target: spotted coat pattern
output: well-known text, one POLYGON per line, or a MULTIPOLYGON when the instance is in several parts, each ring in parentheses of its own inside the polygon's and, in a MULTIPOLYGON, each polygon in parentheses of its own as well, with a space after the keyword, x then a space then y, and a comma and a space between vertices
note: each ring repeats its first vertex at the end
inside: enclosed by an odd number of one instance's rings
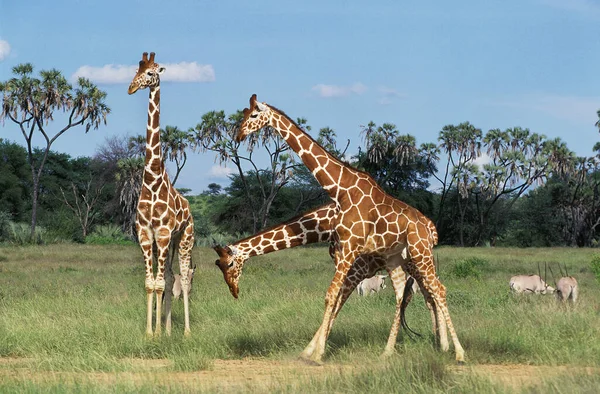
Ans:
MULTIPOLYGON (((155 54, 151 52, 150 59, 145 51, 128 90, 129 95, 141 89, 149 88, 148 120, 147 125, 145 161, 142 187, 137 205, 136 228, 139 242, 145 261, 145 287, 147 295, 147 320, 146 335, 152 336, 153 293, 156 293, 156 326, 154 335, 161 334, 161 312, 162 298, 166 285, 172 286, 172 278, 168 284, 165 278, 165 270, 170 250, 178 248, 181 282, 184 304, 185 322, 184 335, 190 335, 188 294, 190 285, 188 272, 190 268, 191 254, 194 242, 194 227, 188 201, 174 188, 169 179, 163 159, 160 138, 160 75, 165 68, 154 62, 155 54), (156 278, 153 273, 153 246, 156 246, 157 262, 156 278)), ((167 289, 165 309, 166 315, 166 333, 171 334, 171 290, 167 289)))
POLYGON ((295 151, 336 205, 336 212, 333 222, 334 229, 336 272, 327 292, 325 303, 326 307, 322 324, 301 356, 308 360, 320 363, 325 350, 326 341, 336 315, 335 311, 341 308, 343 289, 354 284, 348 280, 348 274, 354 261, 361 255, 376 255, 391 261, 417 280, 420 287, 432 297, 438 317, 438 324, 440 328, 445 324, 449 330, 455 349, 457 362, 464 362, 464 351, 455 332, 444 295, 445 289, 436 274, 432 249, 434 245, 428 233, 428 225, 424 216, 416 209, 384 192, 370 175, 350 167, 331 155, 281 111, 264 103, 258 102, 254 94, 250 99, 250 108, 243 109, 244 117, 237 137, 238 141, 266 126, 271 126, 284 138, 289 147, 295 151))

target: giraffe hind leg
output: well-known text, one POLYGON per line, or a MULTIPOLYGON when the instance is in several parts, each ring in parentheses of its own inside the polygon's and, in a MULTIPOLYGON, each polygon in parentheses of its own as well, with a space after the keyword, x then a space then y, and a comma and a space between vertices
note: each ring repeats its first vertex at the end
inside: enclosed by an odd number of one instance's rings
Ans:
POLYGON ((430 248, 423 248, 420 250, 413 245, 408 244, 412 262, 420 274, 423 286, 432 297, 435 305, 435 309, 438 316, 438 329, 440 329, 440 340, 443 346, 444 339, 442 333, 441 328, 444 323, 442 318, 445 318, 445 325, 448 329, 454 345, 456 359, 458 363, 464 363, 464 350, 461 345, 456 334, 447 306, 445 296, 445 289, 438 279, 435 271, 435 267, 433 263, 433 256, 430 248))
POLYGON ((180 276, 184 307, 184 335, 187 336, 191 335, 189 313, 189 294, 191 286, 189 273, 191 262, 191 256, 194 243, 194 228, 193 223, 190 218, 190 222, 183 232, 179 241, 179 248, 178 252, 179 254, 180 276))

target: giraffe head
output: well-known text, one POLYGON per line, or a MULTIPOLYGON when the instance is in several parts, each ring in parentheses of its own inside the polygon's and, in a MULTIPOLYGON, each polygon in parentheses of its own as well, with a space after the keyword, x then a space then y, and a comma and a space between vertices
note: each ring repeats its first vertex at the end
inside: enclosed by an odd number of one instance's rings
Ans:
POLYGON ((222 247, 219 245, 214 245, 213 248, 220 258, 215 261, 215 263, 221 270, 225 280, 233 297, 237 299, 239 290, 238 284, 242 271, 243 265, 246 259, 236 253, 236 250, 231 248, 228 246, 222 247))
POLYGON ((271 108, 265 103, 258 102, 256 98, 256 94, 253 94, 250 99, 250 108, 244 108, 243 113, 244 117, 237 135, 236 139, 238 142, 243 140, 250 134, 270 124, 272 113, 271 108))
POLYGON ((144 51, 142 58, 139 63, 139 67, 128 89, 128 94, 134 94, 137 90, 152 87, 157 87, 160 83, 160 79, 159 75, 165 71, 165 67, 161 66, 157 63, 154 62, 155 55, 154 51, 150 53, 150 57, 148 60, 148 53, 144 51))

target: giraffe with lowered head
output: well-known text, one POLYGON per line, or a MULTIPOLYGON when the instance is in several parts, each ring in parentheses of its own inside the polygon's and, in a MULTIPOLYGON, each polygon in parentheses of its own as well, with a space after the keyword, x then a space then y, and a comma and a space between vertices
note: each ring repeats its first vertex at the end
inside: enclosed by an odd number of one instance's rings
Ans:
POLYGON ((236 139, 241 140, 266 126, 272 126, 297 154, 336 205, 336 215, 333 220, 334 231, 336 272, 328 289, 325 301, 326 306, 322 324, 307 347, 302 351, 301 358, 320 364, 325 351, 326 341, 336 315, 335 311, 341 306, 343 289, 354 284, 347 278, 354 261, 361 255, 379 256, 399 266, 415 279, 424 292, 431 295, 438 315, 438 326, 446 325, 454 344, 456 360, 460 363, 464 362, 464 351, 455 332, 445 299, 445 289, 436 274, 431 242, 424 217, 418 210, 387 194, 369 174, 350 167, 331 155, 284 113, 276 108, 257 101, 256 95, 251 95, 249 108, 243 109, 244 117, 236 139))
POLYGON ((172 280, 170 251, 178 248, 181 285, 184 304, 184 332, 186 336, 190 334, 189 317, 189 274, 192 248, 194 244, 194 226, 188 202, 172 185, 165 167, 160 139, 160 76, 166 69, 155 62, 155 53, 144 52, 136 74, 129 87, 128 93, 133 94, 141 89, 149 88, 149 98, 145 161, 142 187, 137 205, 136 226, 139 243, 143 253, 145 264, 145 287, 147 295, 147 317, 146 336, 152 336, 153 293, 156 293, 156 325, 154 333, 157 337, 161 333, 162 297, 167 286, 165 307, 166 319, 166 334, 171 335, 171 294, 172 280), (155 277, 153 271, 153 248, 156 249, 157 270, 155 277), (164 278, 166 268, 168 279, 164 278))
MULTIPOLYGON (((245 262, 251 257, 308 244, 322 242, 330 242, 330 256, 334 257, 334 246, 332 242, 332 221, 336 214, 336 208, 334 203, 329 203, 277 225, 223 247, 219 245, 212 246, 220 258, 215 263, 221 270, 232 295, 237 299, 239 292, 239 281, 245 262)), ((404 271, 400 268, 388 265, 388 261, 378 256, 368 255, 361 255, 357 259, 348 273, 348 280, 354 284, 344 288, 340 305, 334 313, 338 314, 342 306, 351 294, 353 288, 364 279, 373 276, 377 271, 385 269, 389 273, 396 298, 396 309, 393 323, 383 355, 393 354, 400 325, 403 321, 404 311, 410 299, 403 301, 406 293, 405 285, 407 280, 404 271)), ((425 218, 427 221, 432 243, 437 244, 437 232, 432 222, 425 218)), ((432 313, 434 333, 438 334, 436 320, 433 316, 433 302, 430 296, 425 295, 426 302, 432 313)), ((444 329, 441 334, 446 334, 444 329)))

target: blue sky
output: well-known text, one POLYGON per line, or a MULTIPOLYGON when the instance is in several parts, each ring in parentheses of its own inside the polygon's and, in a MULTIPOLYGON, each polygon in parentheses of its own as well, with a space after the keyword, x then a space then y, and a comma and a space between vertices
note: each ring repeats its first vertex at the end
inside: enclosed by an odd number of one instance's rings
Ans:
MULTIPOLYGON (((521 126, 552 138, 560 136, 577 155, 592 155, 592 147, 600 138, 594 125, 600 105, 600 0, 531 0, 427 2, 419 1, 272 1, 136 0, 124 1, 64 0, 59 2, 0 0, 0 80, 10 79, 12 66, 31 61, 37 69, 59 68, 69 79, 81 74, 89 77, 108 93, 107 102, 112 110, 107 125, 85 135, 82 128, 71 130, 52 147, 73 156, 92 155, 107 136, 145 133, 147 102, 147 91, 128 96, 126 90, 142 52, 155 51, 156 61, 168 67, 162 79, 161 126, 171 125, 186 129, 197 124, 205 112, 224 109, 228 114, 247 105, 251 93, 257 93, 259 100, 276 106, 292 117, 306 117, 314 132, 327 125, 336 131, 339 141, 351 140, 350 150, 353 154, 361 142, 360 129, 370 121, 394 123, 401 132, 415 135, 418 144, 436 141, 442 126, 467 121, 484 130, 521 126)), ((200 192, 211 182, 227 185, 226 171, 214 163, 214 153, 192 153, 176 185, 200 192)), ((7 122, 0 129, 0 136, 24 144, 24 139, 12 123, 7 122)))

